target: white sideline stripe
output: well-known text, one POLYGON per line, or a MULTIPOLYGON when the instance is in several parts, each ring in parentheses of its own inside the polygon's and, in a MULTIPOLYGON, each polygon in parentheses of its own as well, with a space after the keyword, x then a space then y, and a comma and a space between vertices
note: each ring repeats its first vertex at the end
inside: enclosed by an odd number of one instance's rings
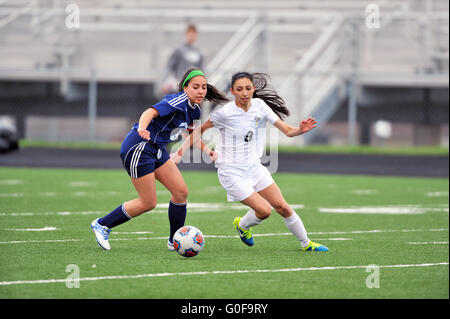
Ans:
MULTIPOLYGON (((15 213, 0 213, 0 217, 7 217, 30 216, 66 216, 89 215, 104 215, 110 212, 107 211, 85 211, 81 212, 49 212, 35 213, 31 212, 15 213)), ((199 208, 195 209, 188 209, 188 213, 217 213, 221 210, 215 209, 199 208)), ((163 209, 161 208, 157 208, 149 212, 143 214, 140 216, 146 216, 154 214, 167 214, 167 208, 163 209)))
MULTIPOLYGON (((290 272, 326 270, 357 269, 366 268, 369 266, 367 265, 361 265, 357 266, 337 266, 331 267, 329 266, 323 267, 294 268, 276 269, 246 270, 220 270, 216 271, 194 272, 166 273, 156 273, 132 275, 102 276, 104 277, 89 277, 79 278, 78 281, 94 281, 103 280, 126 279, 132 279, 177 276, 190 276, 211 275, 232 274, 255 273, 267 273, 290 272)), ((6 281, 0 282, 0 286, 10 285, 31 284, 65 283, 69 280, 67 279, 50 279, 46 280, 38 280, 6 281)), ((379 268, 400 268, 419 267, 442 266, 449 265, 449 262, 441 262, 437 263, 409 264, 385 265, 380 265, 379 268)))
POLYGON ((93 181, 73 181, 68 183, 68 186, 73 187, 81 187, 96 186, 97 184, 97 182, 93 181))
POLYGON ((322 213, 327 213, 350 214, 424 214, 428 212, 450 212, 448 207, 439 208, 433 207, 404 206, 388 206, 384 207, 353 207, 331 208, 319 208, 318 211, 322 213))
POLYGON ((12 179, 9 179, 5 180, 0 180, 0 185, 15 185, 22 184, 25 182, 22 180, 12 179))
POLYGON ((114 232, 114 234, 122 235, 123 234, 151 234, 154 232, 148 231, 139 231, 135 232, 114 232))
POLYGON ((408 244, 426 245, 429 244, 449 244, 449 242, 447 241, 444 241, 440 242, 408 242, 408 244))
POLYGON ((24 195, 24 193, 0 193, 0 197, 23 197, 24 195))
MULTIPOLYGON (((0 242, 0 244, 15 244, 36 243, 43 243, 66 242, 76 242, 83 241, 83 239, 65 239, 63 240, 40 240, 18 241, 12 241, 0 242)), ((167 236, 162 237, 148 237, 126 238, 110 238, 109 241, 119 241, 142 240, 167 240, 167 236)), ((204 238, 239 238, 239 235, 205 235, 204 238)), ((289 235, 293 235, 290 233, 282 233, 278 234, 261 234, 257 235, 255 234, 252 236, 261 237, 266 236, 289 235)), ((328 238, 316 239, 314 240, 328 240, 332 241, 345 240, 354 240, 349 238, 328 238)))
POLYGON ((14 244, 31 243, 45 243, 64 242, 76 242, 83 241, 80 239, 63 239, 61 240, 37 240, 19 241, 14 241, 0 242, 0 244, 14 244))
MULTIPOLYGON (((226 210, 247 210, 246 206, 242 204, 209 203, 192 203, 188 202, 188 213, 195 213, 212 212, 226 210)), ((25 212, 20 213, 14 212, 7 213, 5 212, 0 212, 0 216, 27 216, 46 215, 44 216, 55 215, 67 216, 74 215, 100 215, 108 213, 107 211, 89 211, 73 212, 67 211, 65 212, 41 212, 43 213, 25 212)), ((169 203, 161 203, 156 206, 155 210, 153 210, 142 215, 157 214, 161 214, 166 213, 169 206, 169 203)), ((303 209, 305 205, 301 204, 294 204, 289 206, 294 209, 303 209)))
POLYGON ((60 230, 55 227, 44 227, 42 228, 34 228, 18 229, 6 229, 4 230, 17 231, 51 231, 60 230))
POLYGON ((447 196, 447 197, 449 196, 449 192, 447 191, 444 191, 440 192, 427 192, 425 195, 428 197, 443 197, 447 196))
MULTIPOLYGON (((383 233, 406 232, 435 232, 448 231, 448 228, 442 228, 440 229, 416 229, 394 230, 372 230, 352 231, 330 232, 308 232, 309 235, 331 235, 354 234, 383 233)), ((68 242, 73 241, 75 242, 89 240, 91 239, 63 239, 61 240, 41 240, 19 241, 6 241, 0 242, 0 244, 11 244, 34 243, 41 243, 64 242, 68 242)), ((148 237, 126 238, 110 238, 109 241, 117 241, 140 240, 160 240, 162 239, 167 240, 167 236, 162 237, 148 237)), ((285 236, 292 235, 292 233, 273 233, 257 234, 253 234, 254 237, 277 236, 285 236)), ((234 238, 238 237, 238 235, 205 235, 205 238, 234 238)), ((322 240, 340 240, 336 238, 329 238, 327 239, 319 239, 322 240)), ((320 240, 318 239, 312 238, 315 240, 320 240)))
POLYGON ((329 235, 344 234, 354 234, 375 233, 383 233, 404 232, 428 232, 426 231, 434 232, 447 231, 450 229, 446 228, 439 228, 435 229, 412 229, 392 230, 368 230, 356 231, 352 231, 322 232, 308 232, 308 234, 314 234, 316 235, 321 234, 319 235, 325 234, 329 235))

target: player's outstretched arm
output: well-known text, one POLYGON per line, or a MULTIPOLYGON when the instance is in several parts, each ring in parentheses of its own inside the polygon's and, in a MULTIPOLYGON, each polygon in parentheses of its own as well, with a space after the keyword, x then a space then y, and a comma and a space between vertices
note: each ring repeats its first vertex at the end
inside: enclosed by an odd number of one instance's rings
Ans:
POLYGON ((306 120, 302 120, 299 125, 298 127, 293 127, 281 120, 277 120, 274 124, 274 126, 278 128, 281 131, 287 136, 289 137, 293 137, 301 135, 311 130, 316 127, 316 125, 317 121, 313 118, 309 117, 306 120))
POLYGON ((150 107, 145 111, 142 114, 139 120, 139 125, 137 131, 140 136, 145 139, 150 140, 150 133, 147 129, 147 128, 150 123, 155 117, 159 116, 159 112, 154 108, 150 107))
POLYGON ((172 153, 171 156, 172 160, 176 163, 180 162, 182 157, 189 148, 193 145, 209 155, 214 162, 218 155, 208 147, 203 141, 201 137, 204 131, 214 126, 212 122, 208 119, 203 125, 196 127, 193 131, 185 140, 175 153, 172 153))

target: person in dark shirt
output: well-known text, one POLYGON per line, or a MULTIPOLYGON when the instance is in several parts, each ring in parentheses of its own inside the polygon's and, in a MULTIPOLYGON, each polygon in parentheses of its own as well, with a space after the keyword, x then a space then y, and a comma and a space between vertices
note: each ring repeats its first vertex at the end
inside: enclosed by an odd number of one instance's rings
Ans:
POLYGON ((203 56, 199 49, 194 45, 198 37, 198 31, 195 25, 191 24, 187 26, 185 33, 185 42, 174 50, 171 54, 168 60, 166 73, 162 88, 163 94, 175 93, 177 90, 177 79, 181 78, 185 70, 191 67, 203 68, 203 56))

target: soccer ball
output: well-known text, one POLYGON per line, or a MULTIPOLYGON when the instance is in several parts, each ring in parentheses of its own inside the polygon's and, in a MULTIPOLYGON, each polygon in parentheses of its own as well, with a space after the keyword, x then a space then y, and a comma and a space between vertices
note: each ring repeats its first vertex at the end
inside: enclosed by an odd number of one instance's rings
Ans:
POLYGON ((193 226, 184 226, 179 229, 175 232, 173 239, 173 246, 178 253, 180 255, 184 257, 193 257, 197 255, 203 249, 204 245, 204 237, 201 231, 197 228, 193 226))

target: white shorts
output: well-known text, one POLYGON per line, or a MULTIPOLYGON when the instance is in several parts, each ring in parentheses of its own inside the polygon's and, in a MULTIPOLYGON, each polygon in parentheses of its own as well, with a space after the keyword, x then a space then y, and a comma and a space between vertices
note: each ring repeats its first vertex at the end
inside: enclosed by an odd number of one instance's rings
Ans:
POLYGON ((231 202, 236 201, 241 201, 249 197, 254 192, 259 192, 274 183, 274 181, 270 173, 266 167, 259 163, 258 163, 247 169, 231 168, 227 167, 218 169, 218 178, 220 183, 227 193, 227 200, 231 202))

